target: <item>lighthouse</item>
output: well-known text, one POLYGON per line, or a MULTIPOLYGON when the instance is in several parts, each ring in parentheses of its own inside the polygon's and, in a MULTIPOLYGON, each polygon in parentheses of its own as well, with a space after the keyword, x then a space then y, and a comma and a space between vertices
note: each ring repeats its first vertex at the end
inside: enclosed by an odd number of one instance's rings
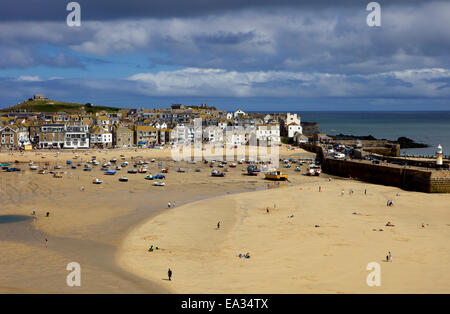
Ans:
POLYGON ((439 144, 437 148, 436 157, 436 166, 437 168, 441 168, 443 165, 443 150, 441 145, 439 144))

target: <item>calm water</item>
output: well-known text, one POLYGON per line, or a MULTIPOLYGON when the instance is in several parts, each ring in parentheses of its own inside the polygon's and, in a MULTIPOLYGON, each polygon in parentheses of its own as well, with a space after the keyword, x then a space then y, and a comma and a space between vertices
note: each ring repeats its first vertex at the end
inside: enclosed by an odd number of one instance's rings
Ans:
POLYGON ((29 216, 17 215, 0 215, 0 224, 5 224, 14 223, 31 220, 33 218, 29 216))
POLYGON ((439 143, 444 147, 444 155, 450 155, 450 111, 444 112, 299 112, 302 121, 318 122, 320 131, 334 136, 339 133, 362 136, 371 135, 377 138, 383 138, 391 140, 395 140, 401 136, 405 136, 419 142, 431 145, 431 147, 418 149, 410 149, 402 150, 402 153, 413 154, 434 154, 439 143))

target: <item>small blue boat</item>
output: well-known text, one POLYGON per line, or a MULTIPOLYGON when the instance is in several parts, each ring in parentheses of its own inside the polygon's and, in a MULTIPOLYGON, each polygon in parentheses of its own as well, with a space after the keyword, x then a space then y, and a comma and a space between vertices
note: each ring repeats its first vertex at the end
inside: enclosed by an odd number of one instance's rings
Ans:
POLYGON ((67 160, 66 164, 69 165, 73 163, 71 162, 73 161, 67 160))
POLYGON ((116 171, 114 170, 108 170, 107 172, 106 170, 104 174, 107 175, 115 175, 116 173, 116 171))

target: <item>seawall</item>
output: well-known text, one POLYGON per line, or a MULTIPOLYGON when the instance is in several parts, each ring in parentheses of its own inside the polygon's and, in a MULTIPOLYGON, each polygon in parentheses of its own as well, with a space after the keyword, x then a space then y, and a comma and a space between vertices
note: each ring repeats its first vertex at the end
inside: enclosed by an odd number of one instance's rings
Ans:
POLYGON ((321 161, 323 172, 330 174, 348 178, 350 177, 372 183, 398 187, 406 190, 430 193, 450 193, 450 171, 407 166, 402 166, 385 163, 375 164, 370 161, 362 160, 353 160, 337 159, 325 156, 321 146, 306 144, 299 145, 306 150, 317 153, 317 158, 321 161))

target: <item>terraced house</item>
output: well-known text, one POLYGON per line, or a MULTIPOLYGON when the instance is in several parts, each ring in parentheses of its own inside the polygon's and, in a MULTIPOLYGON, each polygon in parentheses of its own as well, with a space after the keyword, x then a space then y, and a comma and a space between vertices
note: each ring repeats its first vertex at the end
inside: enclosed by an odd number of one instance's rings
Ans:
POLYGON ((87 125, 79 124, 76 124, 72 125, 67 125, 67 129, 65 135, 65 148, 75 149, 82 148, 89 148, 89 138, 90 140, 89 133, 89 126, 87 125))
POLYGON ((0 129, 1 147, 2 148, 10 149, 15 147, 16 146, 18 142, 18 138, 17 131, 11 127, 10 126, 6 126, 0 129))
POLYGON ((113 141, 114 147, 119 148, 130 148, 135 146, 134 137, 134 131, 131 129, 122 125, 119 125, 113 128, 113 141))
POLYGON ((101 125, 96 126, 92 127, 90 137, 90 147, 105 148, 111 148, 112 146, 112 139, 113 137, 111 132, 105 127, 101 125))
POLYGON ((145 145, 145 146, 149 145, 153 145, 157 143, 158 141, 158 133, 156 128, 152 126, 145 125, 143 126, 136 126, 136 133, 135 131, 137 145, 145 145))
POLYGON ((43 124, 39 130, 39 148, 64 148, 66 127, 65 124, 43 124))

